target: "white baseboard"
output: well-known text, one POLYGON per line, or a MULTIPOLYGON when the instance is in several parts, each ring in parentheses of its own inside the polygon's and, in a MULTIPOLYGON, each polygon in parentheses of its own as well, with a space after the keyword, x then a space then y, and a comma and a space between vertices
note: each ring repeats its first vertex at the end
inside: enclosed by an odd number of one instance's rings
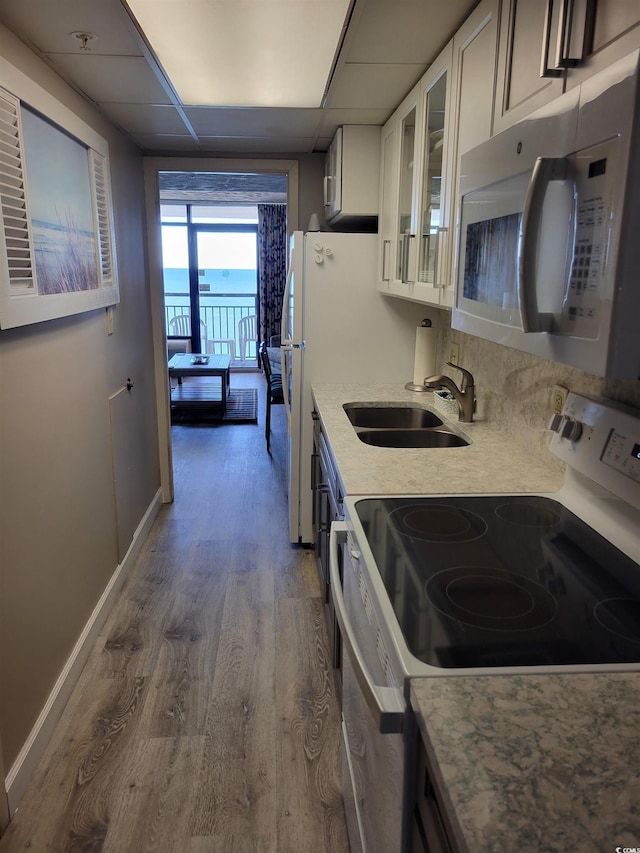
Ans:
POLYGON ((158 489, 136 531, 131 544, 123 560, 117 567, 86 624, 56 682, 31 732, 7 775, 5 782, 11 816, 15 812, 31 777, 47 746, 96 640, 114 604, 115 599, 135 561, 158 513, 162 503, 162 492, 158 489))

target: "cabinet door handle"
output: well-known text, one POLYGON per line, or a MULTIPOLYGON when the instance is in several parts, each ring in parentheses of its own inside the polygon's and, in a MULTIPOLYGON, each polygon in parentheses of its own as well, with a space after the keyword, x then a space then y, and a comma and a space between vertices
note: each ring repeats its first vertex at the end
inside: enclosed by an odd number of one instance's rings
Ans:
POLYGON ((584 61, 586 55, 591 51, 595 18, 595 0, 562 0, 559 29, 558 34, 555 67, 561 69, 575 67, 584 61))
POLYGON ((409 278, 410 254, 412 245, 411 241, 415 238, 414 234, 407 233, 402 236, 402 247, 401 270, 401 274, 400 276, 402 283, 409 283, 414 280, 409 278))
POLYGON ((439 261, 440 246, 442 237, 446 239, 448 228, 444 227, 438 227, 436 231, 436 237, 434 255, 434 286, 440 288, 446 288, 447 284, 444 279, 440 280, 438 275, 439 271, 438 265, 439 261))
POLYGON ((554 68, 549 66, 549 59, 553 18, 553 0, 547 0, 543 28, 543 35, 541 63, 540 77, 561 77, 564 73, 564 69, 554 68))
POLYGON ((382 260, 381 264, 382 268, 381 280, 387 282, 389 281, 389 260, 388 256, 387 249, 391 244, 391 240, 383 240, 382 249, 382 260))

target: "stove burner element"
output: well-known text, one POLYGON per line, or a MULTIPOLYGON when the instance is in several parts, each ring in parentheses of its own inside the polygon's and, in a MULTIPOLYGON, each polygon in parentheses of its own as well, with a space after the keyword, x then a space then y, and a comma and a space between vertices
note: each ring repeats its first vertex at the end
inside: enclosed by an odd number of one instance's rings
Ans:
POLYGON ((481 537, 486 533, 487 524, 480 516, 470 511, 455 507, 437 504, 421 505, 412 504, 395 509, 388 516, 389 525, 403 535, 426 541, 447 543, 448 542, 467 542, 481 537))
POLYGON ((503 503, 496 507, 495 512, 496 516, 502 520, 516 525, 534 528, 549 528, 557 526, 561 520, 560 515, 551 507, 540 502, 531 502, 514 500, 507 503, 503 503))
POLYGON ((545 588, 525 576, 492 567, 459 566, 443 570, 431 577, 426 585, 426 594, 439 612, 448 617, 468 626, 496 631, 525 631, 539 628, 551 621, 556 614, 557 606, 555 599, 545 588))
POLYGON ((599 602, 594 609, 594 615, 599 624, 613 634, 625 640, 640 643, 640 600, 627 598, 610 598, 599 602))

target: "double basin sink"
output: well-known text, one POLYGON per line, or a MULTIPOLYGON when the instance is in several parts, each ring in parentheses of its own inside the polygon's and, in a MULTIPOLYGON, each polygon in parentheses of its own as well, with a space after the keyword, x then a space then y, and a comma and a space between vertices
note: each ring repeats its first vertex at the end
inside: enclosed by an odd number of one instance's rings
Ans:
POLYGON ((367 444, 379 447, 396 448, 449 448, 466 446, 470 443, 459 434, 447 428, 436 414, 423 408, 400 405, 377 405, 362 403, 345 403, 343 407, 360 440, 367 444))

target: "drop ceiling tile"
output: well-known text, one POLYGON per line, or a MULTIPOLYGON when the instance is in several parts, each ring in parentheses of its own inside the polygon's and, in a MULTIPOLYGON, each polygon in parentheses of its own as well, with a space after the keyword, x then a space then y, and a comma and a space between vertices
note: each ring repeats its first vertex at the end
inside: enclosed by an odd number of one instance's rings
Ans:
POLYGON ((244 154, 277 154, 282 156, 290 154, 312 153, 315 146, 315 138, 297 137, 260 138, 256 137, 214 137, 200 136, 200 148, 204 151, 219 152, 219 153, 232 151, 244 154))
POLYGON ((79 53, 79 42, 71 37, 70 33, 74 31, 89 32, 98 37, 90 43, 92 54, 115 55, 140 55, 141 53, 133 27, 120 0, 23 0, 4 0, 0 5, 0 21, 28 40, 42 53, 79 53))
POLYGON ((134 133, 130 135, 133 141, 142 149, 146 151, 179 152, 194 152, 201 153, 202 147, 189 135, 152 134, 142 133, 134 133))
POLYGON ((374 125, 381 126, 385 123, 392 111, 391 109, 338 109, 326 108, 323 112, 321 121, 318 130, 318 134, 325 136, 333 136, 338 126, 353 124, 360 125, 374 125))
POLYGON ((179 112, 175 107, 166 105, 157 105, 105 103, 98 104, 110 119, 121 127, 134 134, 157 134, 174 135, 189 134, 189 130, 185 124, 179 112))
POLYGON ((53 54, 48 57, 54 68, 66 79, 76 80, 81 89, 94 101, 99 102, 170 104, 171 100, 154 74, 145 59, 140 57, 107 57, 90 55, 53 54))
POLYGON ((357 27, 349 41, 346 61, 360 63, 413 63, 427 65, 435 58, 476 4, 478 0, 448 0, 444 2, 426 2, 422 0, 396 0, 392 3, 387 0, 367 0, 364 13, 359 19, 357 27))
POLYGON ((285 127, 287 135, 305 137, 314 136, 322 114, 321 109, 265 109, 186 107, 184 113, 198 134, 210 136, 218 135, 243 137, 250 135, 260 137, 270 137, 281 136, 285 127))
POLYGON ((374 64, 346 64, 343 69, 339 79, 331 91, 326 105, 332 109, 395 109, 425 70, 423 65, 413 64, 382 65, 374 64))
POLYGON ((330 146, 332 141, 335 134, 325 137, 318 137, 313 151, 322 153, 327 152, 330 146))

